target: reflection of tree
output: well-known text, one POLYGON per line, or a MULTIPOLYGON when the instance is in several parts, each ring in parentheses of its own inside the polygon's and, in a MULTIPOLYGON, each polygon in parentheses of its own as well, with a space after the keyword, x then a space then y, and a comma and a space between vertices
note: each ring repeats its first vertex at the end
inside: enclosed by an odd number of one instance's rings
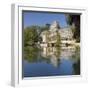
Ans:
POLYGON ((50 57, 45 57, 41 56, 41 59, 43 60, 40 60, 45 62, 49 64, 50 62, 50 57))
POLYGON ((56 49, 55 56, 58 58, 56 59, 60 59, 61 51, 61 47, 56 47, 56 49))
POLYGON ((80 75, 80 60, 77 61, 77 62, 73 64, 74 72, 74 74, 79 75, 80 75))
POLYGON ((24 59, 29 61, 30 62, 36 62, 38 60, 39 56, 39 50, 36 46, 32 47, 30 46, 26 46, 28 47, 24 47, 24 59))
POLYGON ((50 59, 49 56, 45 57, 41 56, 41 51, 38 47, 34 46, 33 47, 31 46, 26 46, 28 47, 24 47, 24 60, 26 60, 31 63, 34 62, 43 62, 50 63, 50 59))
POLYGON ((80 60, 80 47, 76 47, 75 54, 72 55, 71 59, 76 61, 80 60))
POLYGON ((74 74, 79 75, 80 75, 80 47, 76 47, 76 49, 75 53, 72 57, 72 60, 74 60, 73 68, 74 70, 74 74))

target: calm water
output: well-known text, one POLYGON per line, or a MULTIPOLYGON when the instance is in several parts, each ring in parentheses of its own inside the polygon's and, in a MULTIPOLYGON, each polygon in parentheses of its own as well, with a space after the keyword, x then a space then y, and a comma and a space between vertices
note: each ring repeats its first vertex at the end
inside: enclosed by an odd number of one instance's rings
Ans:
POLYGON ((68 47, 60 48, 50 47, 44 48, 44 47, 41 49, 40 50, 36 47, 28 47, 24 49, 24 53, 23 68, 23 76, 26 77, 33 77, 46 76, 50 76, 65 75, 80 75, 80 52, 79 50, 81 49, 77 48, 66 48, 68 47))

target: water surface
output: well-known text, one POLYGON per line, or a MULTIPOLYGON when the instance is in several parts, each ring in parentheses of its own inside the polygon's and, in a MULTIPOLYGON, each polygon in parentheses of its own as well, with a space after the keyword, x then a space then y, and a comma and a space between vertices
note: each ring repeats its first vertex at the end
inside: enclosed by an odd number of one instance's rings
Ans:
POLYGON ((56 76, 61 75, 59 76, 63 75, 61 76, 68 75, 80 75, 80 52, 79 50, 81 49, 75 48, 70 48, 64 47, 64 48, 48 47, 44 47, 40 49, 36 47, 28 47, 24 49, 24 53, 23 68, 23 77, 37 77, 41 76, 39 77, 44 76, 56 76))

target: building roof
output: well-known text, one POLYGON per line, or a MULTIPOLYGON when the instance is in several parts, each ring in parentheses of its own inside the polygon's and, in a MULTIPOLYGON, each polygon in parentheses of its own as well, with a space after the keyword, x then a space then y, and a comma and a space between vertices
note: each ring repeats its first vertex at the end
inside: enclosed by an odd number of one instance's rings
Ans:
POLYGON ((51 24, 50 29, 51 30, 56 31, 54 30, 60 29, 60 27, 59 22, 55 21, 51 24))

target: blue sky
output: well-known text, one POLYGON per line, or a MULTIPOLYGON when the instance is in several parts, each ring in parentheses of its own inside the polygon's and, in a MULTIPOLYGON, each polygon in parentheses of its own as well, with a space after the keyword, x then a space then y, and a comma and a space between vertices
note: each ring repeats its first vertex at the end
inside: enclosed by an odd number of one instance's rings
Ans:
POLYGON ((41 12, 35 12, 29 11, 25 11, 23 14, 24 24, 24 28, 28 26, 35 25, 43 26, 48 23, 48 24, 52 24, 54 22, 52 21, 56 21, 55 20, 59 22, 60 27, 62 27, 62 28, 67 26, 67 24, 65 14, 57 13, 53 13, 43 12, 45 13, 41 12))

